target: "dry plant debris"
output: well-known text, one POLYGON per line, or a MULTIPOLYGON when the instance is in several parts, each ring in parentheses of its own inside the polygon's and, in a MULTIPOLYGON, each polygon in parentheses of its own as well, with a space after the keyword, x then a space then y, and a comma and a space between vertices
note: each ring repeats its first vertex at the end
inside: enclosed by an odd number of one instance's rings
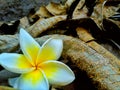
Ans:
MULTIPOLYGON (((61 57, 60 60, 65 63, 68 64, 75 73, 76 77, 76 80, 71 84, 64 87, 58 87, 60 88, 52 87, 51 86, 51 90, 107 90, 119 90, 120 88, 120 39, 119 41, 120 35, 120 23, 119 19, 120 17, 118 15, 118 19, 111 18, 113 15, 120 14, 120 7, 119 9, 120 4, 119 1, 115 0, 106 0, 106 2, 103 1, 105 0, 92 0, 96 2, 90 3, 89 4, 89 0, 79 0, 79 3, 75 6, 75 10, 69 10, 73 7, 71 7, 76 0, 59 0, 63 3, 58 2, 60 1, 58 0, 50 0, 54 2, 49 2, 46 0, 44 1, 40 0, 44 3, 43 6, 38 6, 42 4, 41 3, 37 4, 38 5, 32 9, 29 6, 26 12, 24 8, 20 8, 24 11, 20 15, 16 14, 11 15, 9 12, 6 16, 1 13, 0 14, 0 53, 7 52, 16 52, 21 53, 19 46, 18 41, 19 28, 23 27, 24 28, 35 38, 39 44, 41 44, 47 39, 51 37, 63 39, 64 43, 64 49, 61 57), (69 14, 71 14, 72 12, 72 18, 68 18, 69 14), (90 16, 89 12, 93 9, 93 11, 90 16), (105 48, 102 46, 111 47, 109 48, 105 48), (37 11, 34 9, 37 7, 37 11), (31 12, 28 14, 29 10, 31 12), (10 22, 5 22, 7 21, 12 21, 10 22), (11 17, 9 17, 9 14, 10 14, 11 17), (72 11, 69 13, 67 12, 72 11), (96 5, 91 5, 94 4, 96 5), (16 17, 13 16, 15 15, 16 17), (58 35, 53 35, 56 34, 58 35), (111 49, 110 51, 108 50, 111 49)), ((8 78, 18 76, 18 74, 12 73, 5 70, 1 67, 0 68, 0 90, 15 90, 8 86, 8 81, 7 83, 8 78)), ((2 12, 4 9, 7 13, 12 7, 11 8, 10 6, 8 10, 7 4, 5 5, 6 9, 1 8, 2 12)), ((17 7, 16 6, 12 8, 16 10, 17 7)), ((5 3, 4 0, 0 1, 1 2, 5 3)), ((36 5, 34 2, 32 6, 36 5)), ((16 12, 15 10, 14 13, 16 12)))

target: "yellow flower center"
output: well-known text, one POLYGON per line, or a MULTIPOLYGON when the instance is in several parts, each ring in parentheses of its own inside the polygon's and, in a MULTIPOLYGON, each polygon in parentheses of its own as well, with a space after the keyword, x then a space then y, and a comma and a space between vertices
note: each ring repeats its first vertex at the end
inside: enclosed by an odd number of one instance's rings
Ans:
POLYGON ((35 64, 33 67, 35 67, 35 70, 41 69, 40 68, 39 64, 35 64))

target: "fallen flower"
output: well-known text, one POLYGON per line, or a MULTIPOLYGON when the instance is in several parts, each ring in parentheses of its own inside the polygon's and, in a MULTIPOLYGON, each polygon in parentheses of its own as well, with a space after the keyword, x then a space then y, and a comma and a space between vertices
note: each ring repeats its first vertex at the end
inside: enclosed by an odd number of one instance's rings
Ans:
POLYGON ((48 39, 41 47, 24 29, 20 29, 20 46, 23 52, 23 54, 9 53, 2 53, 0 56, 0 65, 1 65, 6 69, 12 72, 21 74, 20 77, 13 78, 9 79, 9 84, 15 88, 21 90, 49 90, 49 84, 52 85, 66 85, 72 82, 75 78, 74 74, 70 68, 62 62, 56 61, 60 56, 62 52, 63 47, 63 43, 61 39, 54 39, 52 38, 48 39))

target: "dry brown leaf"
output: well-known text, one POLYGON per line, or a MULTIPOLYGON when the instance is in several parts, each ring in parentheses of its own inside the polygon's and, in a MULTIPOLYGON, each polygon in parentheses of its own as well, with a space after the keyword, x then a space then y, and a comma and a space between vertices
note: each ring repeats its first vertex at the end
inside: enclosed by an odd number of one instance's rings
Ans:
POLYGON ((49 3, 46 7, 47 10, 53 15, 65 15, 66 13, 66 7, 64 5, 51 2, 52 3, 49 3))
POLYGON ((120 7, 112 6, 107 6, 102 4, 104 3, 99 3, 94 7, 94 11, 91 16, 91 17, 96 23, 99 27, 101 27, 103 18, 107 18, 117 13, 117 11, 119 8, 120 7))
POLYGON ((87 13, 88 11, 86 7, 84 7, 84 8, 80 10, 80 9, 83 5, 85 2, 85 0, 80 0, 80 1, 76 7, 73 13, 73 19, 84 18, 88 17, 87 16, 87 13))
POLYGON ((79 38, 85 42, 87 42, 89 43, 85 43, 87 44, 87 45, 96 51, 96 52, 109 59, 111 64, 119 70, 120 67, 120 62, 119 62, 120 60, 117 58, 111 53, 99 44, 94 41, 91 41, 89 40, 93 40, 94 39, 91 35, 86 29, 78 27, 76 30, 79 37, 79 38), (118 62, 119 64, 117 65, 118 62), (90 41, 90 42, 88 42, 88 41, 90 41), (115 62, 116 64, 114 64, 115 62))
POLYGON ((34 14, 37 15, 40 17, 48 17, 46 18, 51 17, 54 16, 47 10, 45 6, 41 6, 37 12, 34 14))
POLYGON ((30 25, 27 17, 24 17, 20 19, 20 26, 22 26, 24 28, 28 28, 30 25))
POLYGON ((81 27, 78 27, 76 30, 79 37, 79 38, 85 42, 87 42, 94 39, 90 33, 88 32, 89 31, 81 27))
POLYGON ((34 37, 36 37, 41 33, 47 30, 52 27, 52 26, 58 22, 66 19, 66 15, 62 15, 64 16, 56 16, 46 19, 41 20, 41 19, 37 21, 37 22, 27 29, 28 32, 34 37))
POLYGON ((53 15, 65 15, 66 13, 66 12, 74 1, 75 0, 66 0, 65 4, 62 4, 58 3, 60 4, 56 3, 52 3, 54 2, 49 3, 46 7, 49 12, 53 15))
MULTIPOLYGON (((118 10, 120 5, 116 6, 108 6, 104 4, 103 0, 99 1, 100 2, 97 1, 96 7, 95 5, 94 10, 91 16, 89 17, 92 18, 101 29, 102 27, 103 18, 107 18, 113 15, 119 13, 117 12, 118 10)), ((85 2, 85 0, 80 0, 80 1, 76 7, 73 13, 73 19, 77 19, 82 17, 83 18, 88 17, 87 15, 88 11, 88 10, 85 5, 82 9, 80 9, 83 5, 85 2)))
POLYGON ((65 7, 68 7, 68 9, 75 0, 67 0, 65 4, 65 7))
POLYGON ((68 10, 68 9, 74 0, 63 0, 64 3, 63 4, 52 2, 50 3, 46 6, 41 6, 38 11, 33 15, 35 16, 36 15, 40 17, 46 17, 44 18, 48 17, 52 17, 54 15, 65 15, 66 14, 66 10, 68 10))

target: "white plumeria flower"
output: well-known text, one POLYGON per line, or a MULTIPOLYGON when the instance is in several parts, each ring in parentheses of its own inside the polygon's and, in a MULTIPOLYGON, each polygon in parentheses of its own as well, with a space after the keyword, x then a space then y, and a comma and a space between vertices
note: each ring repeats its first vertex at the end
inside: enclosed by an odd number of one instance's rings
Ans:
POLYGON ((0 64, 6 69, 12 72, 21 74, 20 77, 9 79, 9 83, 15 88, 19 89, 20 90, 49 90, 49 84, 54 85, 66 85, 72 82, 75 78, 74 74, 70 68, 62 62, 56 61, 60 56, 62 52, 63 47, 63 43, 61 39, 48 39, 41 47, 24 29, 20 29, 20 46, 23 52, 23 54, 9 53, 4 53, 0 55, 0 64))

